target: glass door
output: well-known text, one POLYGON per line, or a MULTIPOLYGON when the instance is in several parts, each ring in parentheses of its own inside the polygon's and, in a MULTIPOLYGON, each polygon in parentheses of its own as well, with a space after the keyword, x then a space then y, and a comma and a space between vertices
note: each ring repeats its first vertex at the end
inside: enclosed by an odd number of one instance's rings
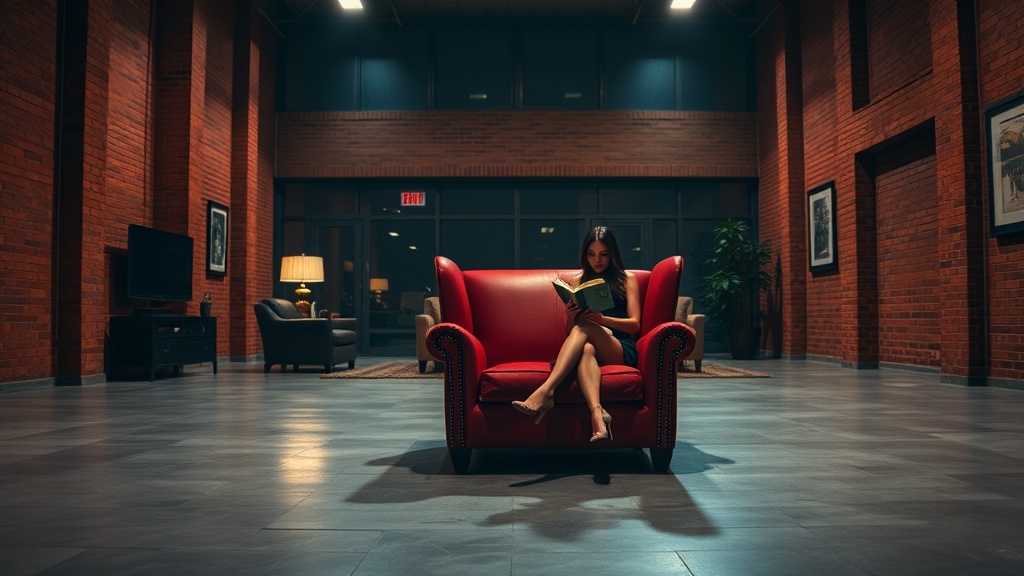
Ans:
MULTIPOLYGON (((363 290, 359 272, 360 268, 358 255, 361 254, 361 238, 359 222, 346 222, 314 225, 314 253, 322 257, 324 262, 324 283, 311 286, 318 309, 334 313, 346 318, 365 318, 365 312, 362 308, 363 298, 359 297, 363 290)), ((359 330, 360 338, 365 338, 364 334, 365 330, 359 330)), ((360 349, 366 348, 360 343, 360 349)))

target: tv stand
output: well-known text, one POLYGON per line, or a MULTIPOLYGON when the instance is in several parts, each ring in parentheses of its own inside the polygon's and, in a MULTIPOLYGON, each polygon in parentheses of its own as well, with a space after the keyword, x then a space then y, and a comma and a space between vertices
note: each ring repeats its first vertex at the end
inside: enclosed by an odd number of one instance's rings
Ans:
POLYGON ((107 378, 111 380, 118 368, 147 368, 149 381, 154 381, 156 368, 173 366, 177 375, 185 364, 212 362, 213 374, 217 374, 216 337, 216 317, 187 316, 161 313, 110 317, 110 359, 107 378))
POLYGON ((161 307, 152 307, 148 308, 136 308, 133 313, 137 316, 142 316, 165 315, 173 314, 174 312, 171 308, 161 307))

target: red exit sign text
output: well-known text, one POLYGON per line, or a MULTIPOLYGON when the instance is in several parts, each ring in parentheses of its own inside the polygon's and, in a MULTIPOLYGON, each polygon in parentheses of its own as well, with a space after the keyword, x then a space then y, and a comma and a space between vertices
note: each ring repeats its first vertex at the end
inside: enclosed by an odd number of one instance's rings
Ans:
POLYGON ((425 192, 421 191, 412 191, 408 192, 401 192, 401 206, 425 206, 425 192))

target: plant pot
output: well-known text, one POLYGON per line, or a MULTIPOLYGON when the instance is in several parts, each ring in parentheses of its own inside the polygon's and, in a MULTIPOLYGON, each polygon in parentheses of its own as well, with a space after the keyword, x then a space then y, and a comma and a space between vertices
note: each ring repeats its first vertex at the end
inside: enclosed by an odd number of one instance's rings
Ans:
POLYGON ((730 328, 726 328, 729 350, 734 359, 752 359, 758 357, 760 352, 760 337, 761 331, 760 327, 734 327, 730 328))
POLYGON ((211 316, 212 302, 200 302, 200 316, 207 317, 211 316))

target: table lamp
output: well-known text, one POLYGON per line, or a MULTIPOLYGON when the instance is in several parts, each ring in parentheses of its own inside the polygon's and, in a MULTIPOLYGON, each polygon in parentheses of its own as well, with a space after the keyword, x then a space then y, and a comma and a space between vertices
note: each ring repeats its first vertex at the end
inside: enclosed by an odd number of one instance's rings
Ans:
POLYGON ((369 287, 370 291, 375 292, 376 300, 375 302, 378 307, 383 309, 387 307, 382 298, 382 292, 389 290, 389 282, 387 278, 371 278, 369 287))
POLYGON ((287 256, 282 258, 280 281, 300 284, 296 291, 297 298, 296 306, 306 317, 310 316, 311 306, 307 299, 311 293, 304 283, 324 282, 323 258, 316 256, 308 256, 303 254, 299 256, 287 256))

